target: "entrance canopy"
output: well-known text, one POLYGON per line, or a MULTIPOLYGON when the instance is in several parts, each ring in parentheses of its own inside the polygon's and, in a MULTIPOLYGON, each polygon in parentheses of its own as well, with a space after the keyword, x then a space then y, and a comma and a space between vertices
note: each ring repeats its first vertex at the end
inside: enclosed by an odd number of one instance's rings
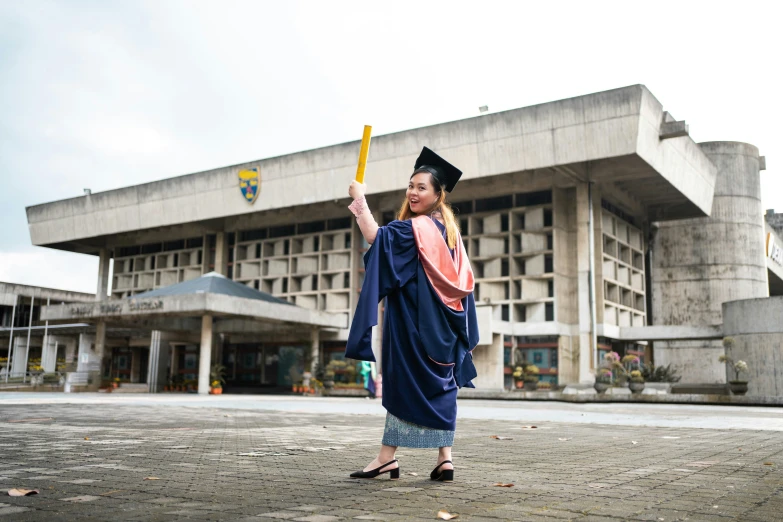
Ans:
POLYGON ((100 302, 53 305, 42 308, 41 319, 53 322, 89 322, 102 321, 114 325, 155 330, 176 331, 200 331, 203 316, 213 316, 215 333, 300 333, 313 329, 340 329, 348 327, 348 316, 344 313, 330 313, 302 308, 213 272, 201 277, 119 300, 105 300, 100 302))

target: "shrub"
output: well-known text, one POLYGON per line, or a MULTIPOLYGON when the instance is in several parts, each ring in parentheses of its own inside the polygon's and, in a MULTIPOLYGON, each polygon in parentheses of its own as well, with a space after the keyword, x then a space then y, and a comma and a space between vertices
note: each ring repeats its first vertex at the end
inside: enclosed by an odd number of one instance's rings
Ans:
POLYGON ((670 364, 666 366, 655 366, 652 364, 647 364, 645 365, 641 365, 641 372, 643 379, 647 382, 661 382, 674 383, 679 382, 681 378, 676 369, 672 368, 670 364))

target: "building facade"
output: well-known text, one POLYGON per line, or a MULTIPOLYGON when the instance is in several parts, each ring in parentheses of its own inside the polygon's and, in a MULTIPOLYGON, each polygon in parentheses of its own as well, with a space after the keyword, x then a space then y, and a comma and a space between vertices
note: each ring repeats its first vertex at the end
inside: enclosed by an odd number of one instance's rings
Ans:
MULTIPOLYGON (((689 137, 686 122, 674 119, 645 87, 639 85, 372 138, 367 170, 368 202, 380 224, 393 220, 420 148, 426 144, 465 172, 451 198, 474 270, 481 339, 474 353, 479 387, 499 388, 510 384, 509 367, 522 359, 541 367, 542 380, 560 384, 592 382, 594 370, 605 350, 637 354, 658 364, 672 362, 689 382, 726 381, 717 359, 723 301, 769 296, 764 224, 760 204, 759 172, 765 162, 753 145, 726 143, 697 144, 689 137)), ((362 257, 368 247, 348 211, 347 187, 355 171, 358 141, 45 204, 27 207, 32 244, 100 256, 98 295, 112 295, 105 303, 134 301, 139 295, 215 272, 255 290, 283 299, 301 309, 343 317, 348 325, 363 282, 362 257)), ((311 364, 342 358, 348 329, 323 326, 298 332, 222 333, 212 356, 229 368, 229 382, 239 390, 286 387, 311 364)), ((187 368, 193 378, 199 366, 199 332, 167 331, 165 321, 133 324, 146 333, 127 339, 142 346, 165 341, 181 355, 156 364, 171 373, 187 368)), ((99 314, 81 318, 101 330, 120 326, 119 318, 99 314)), ((48 317, 61 323, 75 318, 53 310, 48 317)), ((98 340, 100 358, 108 357, 98 340)))

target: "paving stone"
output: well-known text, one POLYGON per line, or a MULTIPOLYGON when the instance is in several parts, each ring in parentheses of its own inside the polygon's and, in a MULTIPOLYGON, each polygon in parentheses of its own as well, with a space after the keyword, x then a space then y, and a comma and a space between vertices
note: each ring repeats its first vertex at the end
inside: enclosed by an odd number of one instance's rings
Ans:
POLYGON ((460 514, 460 521, 547 520, 613 521, 640 520, 776 520, 783 511, 783 458, 777 453, 783 444, 783 433, 777 431, 725 430, 560 424, 542 425, 539 430, 516 431, 506 422, 460 420, 454 452, 458 481, 446 485, 427 480, 435 456, 432 450, 400 449, 398 455, 405 471, 399 481, 350 479, 347 474, 366 465, 376 452, 383 428, 383 417, 270 411, 231 411, 219 408, 197 410, 151 404, 141 405, 101 404, 85 408, 74 405, 4 405, 0 423, 0 483, 4 488, 40 485, 41 495, 30 497, 3 497, 0 510, 16 510, 0 520, 92 521, 257 520, 434 520, 438 509, 460 514), (55 419, 30 430, 28 425, 6 421, 28 417, 55 419), (512 440, 490 441, 490 434, 510 434, 512 440), (514 482, 514 488, 493 487, 496 482, 514 482), (142 480, 152 475, 162 480, 142 480))

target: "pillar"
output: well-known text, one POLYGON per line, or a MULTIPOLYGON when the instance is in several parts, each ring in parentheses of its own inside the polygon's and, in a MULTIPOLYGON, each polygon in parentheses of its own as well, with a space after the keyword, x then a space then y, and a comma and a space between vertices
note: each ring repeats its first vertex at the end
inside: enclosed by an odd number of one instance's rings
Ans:
POLYGON ((210 375, 212 348, 213 318, 208 315, 202 317, 201 339, 199 363, 198 390, 198 394, 208 394, 210 387, 210 375))
MULTIPOLYGON (((660 222, 652 244, 652 317, 655 325, 683 325, 696 326, 719 325, 723 323, 722 304, 731 301, 767 297, 769 292, 765 254, 764 220, 761 199, 760 172, 761 163, 758 149, 750 144, 735 142, 707 142, 698 145, 717 169, 712 209, 709 217, 660 222)), ((672 341, 654 343, 655 365, 672 365, 682 374, 682 383, 726 383, 725 367, 718 359, 725 351, 720 341, 672 341)))
POLYGON ((56 371, 57 350, 58 342, 48 337, 42 347, 41 364, 45 373, 52 373, 56 371))
POLYGON ((20 336, 14 339, 13 348, 12 346, 13 355, 11 359, 10 377, 18 376, 19 377, 24 377, 26 370, 28 352, 28 347, 25 342, 24 338, 20 336))
POLYGON ((214 271, 222 275, 227 276, 228 274, 228 240, 226 232, 219 232, 216 234, 215 245, 215 256, 214 271))
POLYGON ((313 328, 311 331, 310 361, 310 371, 314 377, 317 369, 316 368, 320 361, 320 338, 319 334, 320 332, 318 328, 313 328))
POLYGON ((576 359, 577 376, 579 383, 590 383, 594 381, 594 376, 591 370, 594 353, 590 292, 591 281, 590 260, 590 231, 589 227, 590 219, 590 209, 587 184, 578 184, 576 191, 576 219, 577 285, 577 296, 579 337, 578 348, 572 352, 572 357, 576 359))
POLYGON ((156 330, 151 333, 149 353, 148 374, 147 381, 150 393, 156 393, 162 390, 163 386, 168 385, 167 376, 170 364, 170 346, 168 342, 162 340, 162 332, 156 330))
POLYGON ((90 365, 91 386, 97 389, 100 385, 104 374, 104 370, 109 367, 111 355, 111 351, 106 345, 106 325, 105 321, 99 321, 96 323, 95 344, 94 352, 95 356, 95 363, 90 365))
POLYGON ((110 252, 108 248, 101 248, 99 252, 99 260, 98 279, 96 293, 96 300, 103 300, 107 299, 107 295, 109 284, 110 252))

